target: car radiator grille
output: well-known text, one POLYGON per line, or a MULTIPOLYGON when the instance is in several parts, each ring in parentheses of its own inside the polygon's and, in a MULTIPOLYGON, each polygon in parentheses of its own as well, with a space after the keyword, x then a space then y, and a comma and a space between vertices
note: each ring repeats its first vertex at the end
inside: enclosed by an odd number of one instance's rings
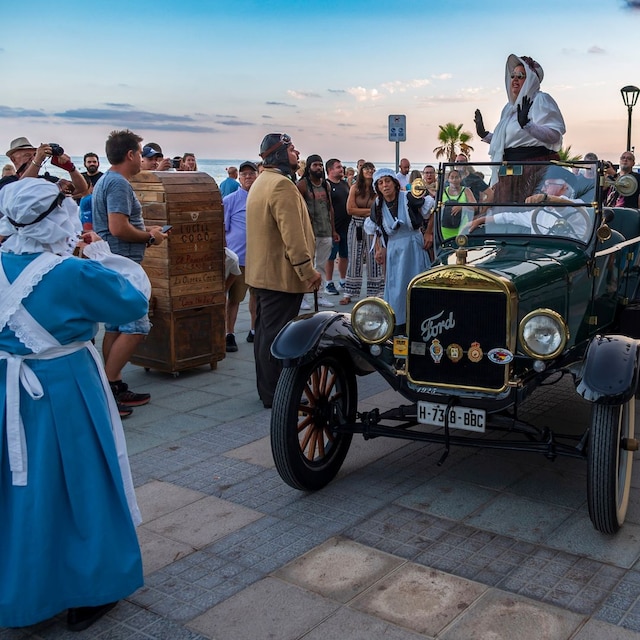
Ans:
POLYGON ((488 356, 491 349, 508 349, 508 326, 507 295, 500 291, 472 291, 461 289, 414 287, 409 295, 408 332, 409 337, 407 370, 410 381, 425 385, 462 387, 490 391, 501 391, 507 383, 509 366, 492 362, 488 356))

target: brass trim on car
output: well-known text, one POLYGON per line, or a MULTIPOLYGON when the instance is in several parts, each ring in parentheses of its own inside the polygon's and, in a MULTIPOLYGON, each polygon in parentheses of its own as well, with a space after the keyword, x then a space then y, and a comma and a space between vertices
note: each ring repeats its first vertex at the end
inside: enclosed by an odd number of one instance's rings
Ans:
MULTIPOLYGON (((457 290, 464 291, 496 292, 505 294, 507 309, 506 307, 505 347, 515 354, 517 345, 517 312, 518 298, 516 289, 513 283, 508 279, 469 265, 446 265, 435 267, 413 278, 408 287, 406 303, 407 309, 407 327, 411 326, 409 297, 411 290, 416 288, 457 290)), ((434 381, 413 379, 410 375, 406 375, 411 382, 420 385, 426 385, 445 389, 452 388, 489 393, 501 393, 512 385, 512 377, 513 363, 504 366, 504 382, 500 388, 493 388, 477 385, 456 385, 434 381)))
POLYGON ((351 312, 352 322, 352 326, 356 334, 362 342, 369 345, 376 344, 382 344, 392 337, 395 327, 395 313, 390 304, 381 298, 374 297, 370 296, 356 302, 353 307, 351 312), (391 318, 388 331, 385 333, 383 338, 375 341, 368 340, 359 332, 357 327, 353 320, 354 315, 356 314, 358 309, 367 304, 376 304, 384 308, 391 318))
POLYGON ((483 270, 466 265, 436 267, 425 273, 415 277, 408 287, 453 288, 457 287, 469 290, 499 290, 515 293, 511 282, 504 278, 500 278, 483 270), (497 288, 496 284, 502 285, 497 288))
POLYGON ((569 329, 565 320, 559 313, 551 309, 545 308, 539 308, 525 315, 520 322, 518 329, 518 338, 523 351, 529 356, 537 360, 548 360, 553 359, 562 353, 570 336, 569 329), (563 334, 563 338, 559 347, 553 352, 547 355, 541 355, 531 351, 525 342, 523 336, 524 327, 529 319, 536 316, 545 316, 553 318, 561 326, 563 334))

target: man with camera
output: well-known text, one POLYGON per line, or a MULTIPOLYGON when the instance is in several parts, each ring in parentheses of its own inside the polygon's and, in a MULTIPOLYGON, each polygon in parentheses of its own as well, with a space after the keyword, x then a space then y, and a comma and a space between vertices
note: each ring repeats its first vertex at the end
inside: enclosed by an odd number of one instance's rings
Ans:
POLYGON ((637 209, 640 207, 640 176, 632 171, 635 164, 635 155, 630 151, 626 151, 621 154, 618 173, 616 174, 615 170, 610 162, 605 162, 605 177, 609 179, 608 183, 615 182, 609 188, 605 196, 605 206, 612 207, 625 207, 637 209), (632 193, 625 195, 620 194, 616 188, 615 183, 622 177, 628 175, 636 178, 636 188, 632 193))
MULTIPOLYGON (((92 196, 93 227, 96 233, 109 244, 112 253, 126 257, 138 263, 142 261, 147 248, 161 244, 168 236, 161 226, 146 226, 142 214, 142 207, 130 183, 131 178, 140 172, 142 156, 141 137, 128 130, 111 132, 105 146, 107 158, 111 164, 110 168, 97 183, 92 196)), ((149 332, 151 327, 148 314, 136 321, 121 325, 105 325, 105 333, 103 341, 103 352, 105 371, 122 417, 129 415, 134 407, 145 405, 150 401, 150 393, 134 393, 122 379, 122 369, 149 332)))
POLYGON ((56 143, 43 143, 37 149, 30 143, 26 137, 18 137, 12 141, 9 149, 5 155, 9 158, 16 168, 16 176, 8 176, 0 181, 0 189, 9 183, 26 177, 41 177, 55 183, 61 181, 57 177, 49 175, 47 171, 42 177, 38 174, 46 160, 51 157, 51 163, 69 172, 71 184, 61 184, 61 190, 66 193, 72 193, 76 196, 85 195, 88 191, 85 179, 75 166, 68 155, 64 153, 64 149, 56 143))

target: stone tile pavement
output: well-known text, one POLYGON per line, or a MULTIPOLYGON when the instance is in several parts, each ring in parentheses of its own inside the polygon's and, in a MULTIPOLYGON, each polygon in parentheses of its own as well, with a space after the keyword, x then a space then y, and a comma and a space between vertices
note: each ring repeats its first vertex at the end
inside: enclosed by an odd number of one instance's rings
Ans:
MULTIPOLYGON (((296 491, 283 483, 274 468, 269 441, 270 411, 263 409, 255 391, 252 346, 245 342, 249 314, 243 303, 237 327, 238 353, 229 354, 215 369, 201 368, 173 376, 129 366, 125 377, 133 389, 152 393, 152 404, 139 408, 124 422, 137 492, 144 520, 138 531, 144 557, 145 585, 87 631, 76 635, 66 630, 63 616, 20 630, 0 629, 0 640, 70 638, 200 640, 275 640, 466 639, 625 640, 640 637, 640 464, 635 467, 631 504, 626 524, 617 536, 605 536, 593 531, 586 508, 586 465, 583 461, 473 449, 454 449, 442 466, 436 466, 442 449, 430 444, 356 437, 337 480, 316 494, 296 491)), ((532 421, 552 419, 569 427, 588 420, 588 406, 573 395, 569 382, 542 389, 529 400, 527 411, 532 421)), ((359 381, 360 408, 392 407, 397 399, 381 378, 374 374, 359 381)))

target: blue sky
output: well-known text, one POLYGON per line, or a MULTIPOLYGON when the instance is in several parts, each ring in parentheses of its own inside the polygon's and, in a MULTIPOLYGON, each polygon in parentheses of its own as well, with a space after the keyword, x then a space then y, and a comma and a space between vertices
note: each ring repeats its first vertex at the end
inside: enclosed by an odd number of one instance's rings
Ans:
MULTIPOLYGON (((0 144, 1 154, 13 138, 25 134, 33 143, 57 141, 74 156, 92 150, 104 155, 104 140, 111 129, 129 127, 149 141, 159 142, 169 156, 188 151, 207 158, 255 158, 261 138, 270 131, 289 132, 303 156, 313 153, 350 160, 360 157, 393 163, 396 147, 387 140, 388 114, 407 115, 407 142, 401 145, 401 154, 417 161, 432 160, 439 124, 453 122, 474 133, 473 112, 479 107, 491 131, 506 100, 503 66, 509 53, 529 55, 540 61, 546 75, 542 86, 561 106, 567 126, 565 141, 576 154, 591 151, 615 160, 626 144, 627 113, 618 90, 626 84, 640 85, 640 66, 635 58, 640 12, 623 0, 504 2, 500 0, 408 1, 400 3, 353 0, 337 3, 270 0, 235 2, 166 0, 98 3, 25 0, 4 13, 0 29, 0 144)), ((487 145, 475 139, 472 160, 487 160, 487 145)), ((640 150, 640 103, 634 113, 634 140, 640 150)))

